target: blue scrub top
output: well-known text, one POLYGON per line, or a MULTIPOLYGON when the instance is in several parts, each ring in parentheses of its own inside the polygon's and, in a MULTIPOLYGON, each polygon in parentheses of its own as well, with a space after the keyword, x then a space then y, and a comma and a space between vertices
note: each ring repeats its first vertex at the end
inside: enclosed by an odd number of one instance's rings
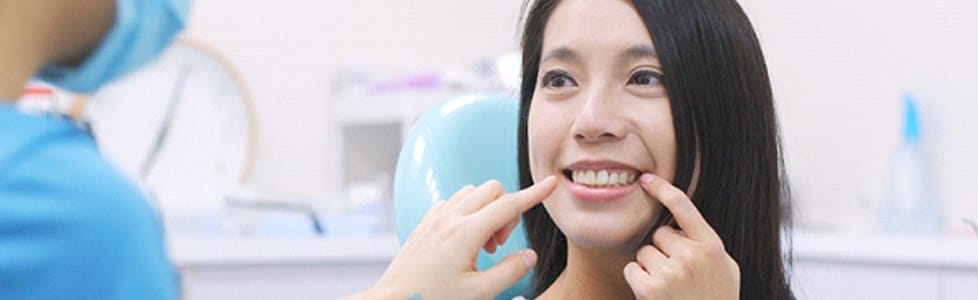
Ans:
POLYGON ((176 274, 167 260, 159 218, 141 191, 104 160, 90 135, 67 119, 49 115, 32 115, 21 113, 8 101, 0 101, 0 299, 177 299, 178 291, 176 274))

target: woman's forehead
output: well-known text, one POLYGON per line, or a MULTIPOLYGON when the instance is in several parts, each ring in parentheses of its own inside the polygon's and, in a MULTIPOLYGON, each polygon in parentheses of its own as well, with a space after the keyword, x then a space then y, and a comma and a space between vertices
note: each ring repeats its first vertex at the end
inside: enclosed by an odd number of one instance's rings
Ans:
POLYGON ((623 51, 629 49, 641 48, 654 49, 653 43, 646 26, 630 1, 617 0, 605 1, 581 0, 562 0, 551 14, 547 22, 543 39, 543 56, 561 54, 564 58, 569 53, 585 56, 604 53, 610 54, 607 50, 616 49, 623 51))

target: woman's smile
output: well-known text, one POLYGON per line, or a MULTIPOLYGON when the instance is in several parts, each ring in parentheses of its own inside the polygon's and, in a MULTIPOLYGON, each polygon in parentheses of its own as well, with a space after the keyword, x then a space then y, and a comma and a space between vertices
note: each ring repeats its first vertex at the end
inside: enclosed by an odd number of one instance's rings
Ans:
POLYGON ((624 163, 608 160, 581 160, 570 165, 562 170, 563 178, 562 182, 574 199, 585 201, 595 201, 602 202, 619 200, 635 192, 641 192, 635 180, 645 171, 624 163))

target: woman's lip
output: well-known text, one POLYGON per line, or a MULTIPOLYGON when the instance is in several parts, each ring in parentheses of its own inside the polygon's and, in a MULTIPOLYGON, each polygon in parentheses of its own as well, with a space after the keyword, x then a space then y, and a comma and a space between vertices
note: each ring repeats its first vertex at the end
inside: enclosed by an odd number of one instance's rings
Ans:
POLYGON ((598 188, 588 186, 573 182, 571 179, 564 176, 561 177, 571 195, 576 199, 584 201, 607 202, 623 199, 626 196, 634 192, 639 188, 637 180, 630 184, 622 186, 608 187, 602 187, 598 188))
POLYGON ((625 170, 633 172, 641 172, 638 168, 624 163, 614 161, 606 160, 582 160, 574 163, 564 168, 566 170, 574 171, 579 170, 599 170, 603 169, 614 170, 625 170))

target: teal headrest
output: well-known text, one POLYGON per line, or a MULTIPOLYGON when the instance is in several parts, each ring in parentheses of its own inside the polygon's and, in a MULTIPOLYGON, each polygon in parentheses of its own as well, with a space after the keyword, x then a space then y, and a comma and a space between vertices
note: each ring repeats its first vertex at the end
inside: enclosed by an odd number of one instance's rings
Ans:
MULTIPOLYGON (((483 94, 462 96, 445 101, 422 116, 413 127, 399 154, 394 184, 394 199, 396 228, 400 241, 404 242, 431 206, 437 201, 447 199, 464 185, 478 185, 492 179, 500 181, 509 193, 519 190, 517 159, 518 102, 511 97, 483 94)), ((483 270, 494 265, 508 255, 528 247, 522 221, 505 244, 501 245, 493 255, 481 250, 477 263, 479 270, 483 270)), ((499 295, 498 299, 511 299, 529 288, 531 274, 499 295)))

